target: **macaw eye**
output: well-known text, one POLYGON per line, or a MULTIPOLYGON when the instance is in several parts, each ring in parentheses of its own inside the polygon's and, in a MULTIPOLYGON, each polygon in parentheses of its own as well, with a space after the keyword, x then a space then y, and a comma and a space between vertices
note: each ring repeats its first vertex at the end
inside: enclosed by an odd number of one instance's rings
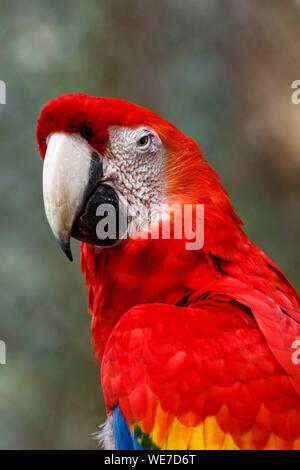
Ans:
POLYGON ((138 139, 137 144, 138 148, 141 150, 146 150, 150 147, 151 143, 151 138, 150 134, 145 134, 138 139))

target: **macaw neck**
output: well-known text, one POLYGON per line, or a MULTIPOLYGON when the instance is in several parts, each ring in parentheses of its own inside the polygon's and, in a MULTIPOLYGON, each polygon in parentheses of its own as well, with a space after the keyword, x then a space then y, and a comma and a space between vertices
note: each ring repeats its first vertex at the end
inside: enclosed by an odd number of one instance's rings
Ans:
POLYGON ((225 214, 214 223, 212 217, 208 214, 209 223, 205 224, 205 243, 203 249, 193 250, 187 250, 186 240, 157 240, 129 239, 112 248, 104 249, 85 244, 81 245, 81 267, 86 279, 89 309, 92 313, 92 337, 95 347, 95 355, 101 360, 108 337, 120 317, 136 305, 147 303, 163 303, 172 305, 181 304, 184 298, 191 292, 207 286, 220 275, 219 267, 215 260, 224 250, 232 253, 235 245, 239 245, 241 237, 245 237, 236 220, 229 214, 225 214), (218 228, 216 222, 221 223, 218 228))

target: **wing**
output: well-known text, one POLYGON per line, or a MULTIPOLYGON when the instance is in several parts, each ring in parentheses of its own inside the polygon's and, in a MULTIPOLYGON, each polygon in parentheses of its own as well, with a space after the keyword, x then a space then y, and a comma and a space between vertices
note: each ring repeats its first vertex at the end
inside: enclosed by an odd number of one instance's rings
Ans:
POLYGON ((237 301, 224 294, 198 301, 196 309, 156 304, 138 306, 125 314, 115 328, 108 342, 102 364, 102 380, 108 413, 113 415, 113 423, 116 448, 122 449, 300 449, 300 399, 286 372, 273 355, 250 310, 237 301))

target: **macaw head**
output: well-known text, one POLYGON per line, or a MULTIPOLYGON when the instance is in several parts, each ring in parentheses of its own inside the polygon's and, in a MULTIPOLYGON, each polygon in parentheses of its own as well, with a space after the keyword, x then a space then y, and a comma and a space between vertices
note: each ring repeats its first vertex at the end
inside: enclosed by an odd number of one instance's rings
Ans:
POLYGON ((198 146, 192 139, 186 136, 171 124, 150 110, 121 99, 94 97, 83 94, 69 94, 50 100, 44 107, 38 120, 37 139, 41 155, 44 160, 43 187, 45 210, 50 226, 66 255, 71 259, 70 238, 73 237, 90 244, 98 246, 115 244, 120 236, 99 239, 95 228, 100 215, 99 208, 109 205, 114 208, 117 215, 126 211, 127 222, 137 206, 147 208, 157 205, 189 202, 196 203, 200 197, 202 203, 217 197, 218 192, 211 189, 219 186, 218 177, 204 159, 198 146))

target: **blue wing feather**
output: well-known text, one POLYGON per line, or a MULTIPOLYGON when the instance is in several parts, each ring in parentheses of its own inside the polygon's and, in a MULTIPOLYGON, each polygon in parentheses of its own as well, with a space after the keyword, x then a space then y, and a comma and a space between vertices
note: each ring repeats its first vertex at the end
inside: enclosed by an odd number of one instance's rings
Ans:
POLYGON ((125 419, 118 405, 113 411, 113 427, 115 442, 115 446, 117 450, 144 450, 140 445, 135 437, 131 432, 125 419))

